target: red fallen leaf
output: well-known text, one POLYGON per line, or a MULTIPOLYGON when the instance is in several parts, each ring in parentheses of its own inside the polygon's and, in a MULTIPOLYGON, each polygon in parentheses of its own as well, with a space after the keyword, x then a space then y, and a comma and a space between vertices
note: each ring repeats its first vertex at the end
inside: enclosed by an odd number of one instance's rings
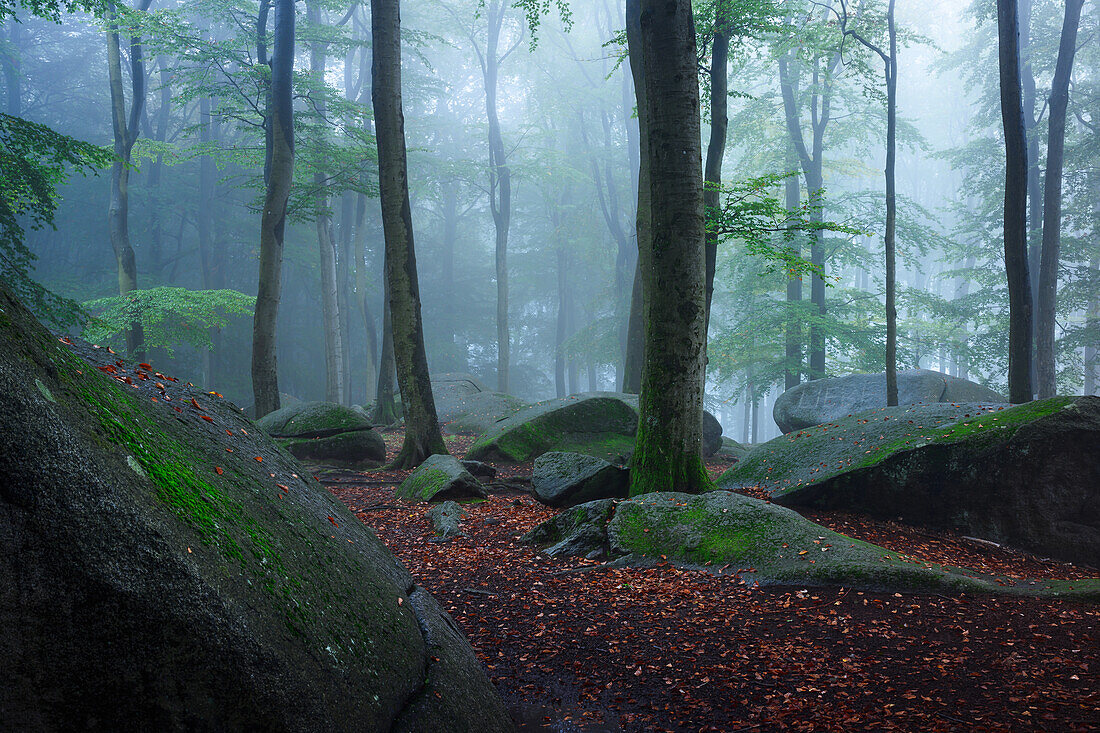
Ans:
POLYGON ((149 379, 149 377, 147 373, 143 372, 138 372, 137 375, 138 379, 145 381, 149 379))
POLYGON ((200 417, 204 420, 212 423, 214 419, 207 415, 203 415, 200 417))
POLYGON ((197 409, 202 409, 195 399, 191 398, 189 401, 191 405, 197 409))
POLYGON ((181 408, 177 406, 173 406, 173 407, 178 413, 182 413, 182 409, 181 408))
POLYGON ((248 435, 247 431, 242 428, 241 431, 242 434, 247 435, 248 435))
POLYGON ((339 525, 333 517, 329 516, 328 518, 329 520, 334 526, 339 527, 339 525))
POLYGON ((152 370, 152 366, 150 364, 146 363, 142 362, 144 363, 139 363, 139 368, 146 370, 152 370))
POLYGON ((211 391, 207 393, 213 395, 214 395, 220 398, 224 396, 223 395, 215 391, 211 391))
POLYGON ((159 402, 159 400, 155 397, 151 397, 151 401, 154 402, 159 402))
POLYGON ((258 462, 262 462, 263 460, 262 456, 256 456, 255 455, 254 460, 258 462))
POLYGON ((276 484, 278 488, 284 491, 289 491, 289 487, 286 485, 280 484, 276 484))
POLYGON ((72 343, 70 339, 66 337, 60 337, 59 340, 60 342, 68 345, 72 345, 72 343))
POLYGON ((116 353, 112 348, 108 347, 107 348, 108 353, 112 354, 116 354, 116 353))
POLYGON ((222 468, 220 467, 215 467, 215 470, 218 475, 222 475, 224 472, 222 468))
POLYGON ((226 429, 225 431, 227 435, 228 435, 232 436, 233 434, 231 430, 226 429))
POLYGON ((155 386, 158 390, 164 391, 166 389, 165 385, 161 382, 157 382, 156 381, 155 386))
POLYGON ((232 453, 234 452, 232 448, 226 448, 226 451, 230 453, 232 453))

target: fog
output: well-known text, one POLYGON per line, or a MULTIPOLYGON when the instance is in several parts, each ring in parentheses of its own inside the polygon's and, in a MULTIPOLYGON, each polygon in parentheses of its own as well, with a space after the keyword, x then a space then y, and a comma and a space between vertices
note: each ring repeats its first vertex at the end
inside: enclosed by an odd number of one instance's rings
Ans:
MULTIPOLYGON (((577 0, 548 8, 533 30, 521 8, 474 0, 407 0, 403 5, 403 100, 411 203, 426 348, 432 373, 470 372, 491 389, 498 386, 498 230, 502 171, 510 184, 505 265, 509 393, 530 401, 586 391, 620 391, 637 248, 638 124, 624 33, 624 6, 616 0, 577 0), (490 163, 490 114, 496 111, 504 159, 490 163), (485 65, 499 65, 495 110, 487 110, 485 65), (488 26, 501 13, 498 48, 489 49, 488 26)), ((811 196, 785 122, 777 59, 787 54, 797 81, 798 120, 808 141, 826 95, 832 115, 822 134, 824 240, 825 314, 809 310, 811 276, 803 277, 801 311, 790 304, 786 269, 732 237, 719 241, 709 334, 706 404, 733 439, 755 444, 779 434, 770 412, 791 371, 806 380, 811 323, 825 339, 825 376, 885 370, 883 233, 886 114, 882 60, 852 37, 840 42, 834 3, 777 3, 773 26, 749 27, 730 42, 727 144, 721 173, 724 186, 792 172, 804 207, 811 196), (807 323, 798 363, 785 356, 786 325, 795 316, 807 323)), ((127 115, 133 104, 133 39, 139 32, 147 82, 129 176, 129 237, 136 257, 137 289, 182 288, 193 293, 158 290, 144 328, 150 362, 246 406, 251 405, 252 298, 257 291, 265 109, 254 35, 258 4, 245 0, 153 1, 147 13, 127 14, 121 44, 127 115)), ((994 3, 898 0, 898 369, 927 367, 1007 390, 1008 303, 1002 238, 1004 170, 994 3)), ((370 404, 375 400, 384 334, 383 243, 372 119, 369 4, 299 3, 295 68, 296 158, 284 252, 277 335, 279 388, 288 398, 370 404), (339 385, 326 367, 324 247, 333 259, 339 385)), ((1055 344, 1059 393, 1096 393, 1100 336, 1100 152, 1096 115, 1100 107, 1100 3, 1084 3, 1067 122, 1055 344)), ((58 24, 20 12, 3 23, 0 50, 4 111, 96 145, 112 146, 112 111, 105 25, 89 15, 65 15, 58 24)), ((119 269, 108 228, 109 170, 62 182, 54 226, 27 231, 35 280, 103 317, 120 293, 119 269)), ((1032 0, 1029 11, 1024 107, 1041 180, 1046 165, 1047 113, 1064 3, 1032 0)), ((125 330, 108 317, 70 330, 122 350, 125 330)), ((707 155, 710 45, 701 32, 700 77, 704 89, 702 154, 707 155)), ((856 3, 852 20, 884 35, 871 21, 886 3, 856 3)), ((785 179, 777 177, 754 194, 784 202, 785 179)), ((1032 247, 1043 227, 1031 221, 1032 247)))

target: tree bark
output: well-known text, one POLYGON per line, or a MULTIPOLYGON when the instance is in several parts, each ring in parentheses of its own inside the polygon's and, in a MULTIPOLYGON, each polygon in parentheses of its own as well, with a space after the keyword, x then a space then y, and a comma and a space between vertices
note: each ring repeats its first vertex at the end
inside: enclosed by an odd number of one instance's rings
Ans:
POLYGON ((643 154, 648 160, 651 213, 649 246, 639 250, 644 290, 645 348, 639 422, 630 475, 630 496, 656 491, 700 492, 711 486, 701 455, 706 333, 705 250, 699 98, 694 24, 690 0, 641 0, 640 24, 645 81, 647 142, 643 154))
MULTIPOLYGON (((132 149, 139 134, 139 126, 145 101, 145 78, 141 39, 136 35, 130 37, 131 88, 131 109, 127 116, 122 74, 117 8, 114 0, 108 0, 107 9, 108 28, 107 37, 107 53, 114 147, 117 160, 112 166, 110 196, 107 216, 109 236, 116 260, 119 295, 125 297, 138 287, 136 260, 128 233, 128 184, 132 149)), ((145 355, 143 328, 140 320, 134 319, 125 335, 127 350, 132 358, 143 360, 145 355)), ((134 8, 143 12, 148 9, 151 0, 138 0, 134 8)))
MULTIPOLYGON (((728 122, 728 89, 727 68, 731 33, 728 4, 718 1, 715 6, 715 27, 712 42, 710 73, 710 133, 704 170, 704 208, 708 215, 719 209, 722 164, 726 145, 728 122)), ((706 281, 705 286, 706 299, 705 332, 709 333, 709 325, 714 286, 718 240, 717 233, 708 229, 705 244, 706 281)))
MULTIPOLYGON (((626 0, 626 27, 630 68, 633 80, 637 107, 639 156, 638 161, 638 190, 635 223, 638 252, 651 247, 650 234, 650 187, 646 90, 640 22, 641 0, 626 0)), ((641 390, 645 342, 643 291, 643 278, 640 257, 635 268, 627 330, 627 340, 623 369, 622 392, 637 395, 641 390)))
MULTIPOLYGON (((790 389, 800 384, 803 364, 802 329, 800 316, 801 302, 803 298, 801 277, 790 276, 787 283, 786 296, 788 315, 785 326, 785 350, 786 364, 784 372, 785 389, 790 389)), ((787 171, 791 173, 785 181, 785 206, 788 211, 798 210, 800 203, 800 186, 797 172, 798 160, 792 144, 788 144, 787 171)), ((791 232, 789 244, 801 257, 802 248, 800 232, 791 232)))
POLYGON ((1043 209, 1044 213, 1035 334, 1037 351, 1038 395, 1040 399, 1054 396, 1056 392, 1055 328, 1062 200, 1062 181, 1065 152, 1065 133, 1070 81, 1083 0, 1066 0, 1065 13, 1049 104, 1049 123, 1046 172, 1043 209))
MULTIPOLYGON (((287 205, 293 178, 294 148, 292 89, 295 13, 293 0, 273 0, 275 13, 273 56, 271 60, 271 78, 268 94, 268 112, 266 124, 265 175, 266 188, 261 220, 258 288, 253 327, 252 372, 255 413, 258 418, 280 408, 280 399, 277 372, 276 343, 276 324, 281 294, 281 269, 287 205)), ((257 24, 262 30, 266 25, 266 11, 261 3, 261 19, 257 24)), ((266 59, 266 47, 258 55, 262 64, 266 59)), ((265 38, 262 32, 258 44, 263 47, 265 38)))
POLYGON ((374 412, 373 418, 374 422, 383 425, 391 425, 401 417, 396 405, 395 394, 395 364, 392 319, 390 306, 389 283, 388 278, 384 273, 383 318, 383 334, 374 412))
POLYGON ((1028 268, 1027 235, 1027 173, 1028 161, 1022 101, 1019 48, 1019 21, 1017 0, 997 0, 998 25, 1000 92, 1006 151, 1006 170, 1004 212, 1004 247, 1009 300, 1009 367, 1008 374, 1009 398, 1012 403, 1023 403, 1032 400, 1031 365, 1032 304, 1028 268))
POLYGON ((391 464, 392 469, 416 467, 432 454, 447 454, 438 420, 432 392, 424 343, 407 174, 407 161, 402 104, 399 0, 371 0, 373 57, 372 68, 372 100, 375 120, 379 170, 379 188, 386 248, 386 275, 390 288, 390 307, 393 330, 394 356, 406 423, 404 445, 391 464))
MULTIPOLYGON (((365 350, 364 387, 369 391, 372 385, 377 385, 377 370, 379 358, 376 327, 367 293, 367 278, 368 270, 365 259, 366 224, 366 195, 357 194, 355 228, 353 247, 354 277, 356 302, 364 324, 365 350)), ((377 386, 374 394, 377 399, 377 386)))
MULTIPOLYGON (((1038 94, 1031 58, 1033 50, 1031 40, 1034 0, 1018 0, 1019 46, 1024 127, 1028 155, 1027 184, 1028 212, 1027 216, 1028 266, 1033 316, 1038 313, 1039 274, 1040 270, 1043 211, 1043 186, 1040 166, 1039 123, 1040 119, 1037 113, 1038 94)), ((1031 367, 1031 380, 1033 387, 1038 386, 1037 361, 1035 349, 1035 321, 1033 317, 1031 339, 1032 356, 1031 367)))

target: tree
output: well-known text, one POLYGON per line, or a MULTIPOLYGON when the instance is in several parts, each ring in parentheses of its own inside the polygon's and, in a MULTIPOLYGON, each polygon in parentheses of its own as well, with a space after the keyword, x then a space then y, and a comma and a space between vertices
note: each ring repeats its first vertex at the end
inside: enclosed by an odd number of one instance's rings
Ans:
POLYGON ((1061 233, 1062 201, 1062 183, 1065 155, 1065 135, 1070 79, 1083 0, 1066 0, 1065 13, 1049 104, 1049 122, 1046 175, 1044 187, 1042 245, 1038 285, 1036 323, 1035 323, 1038 393, 1040 399, 1054 396, 1056 391, 1055 336, 1055 318, 1061 233))
POLYGON ((697 493, 711 486, 701 455, 703 395, 706 344, 705 251, 701 133, 695 30, 690 0, 641 0, 639 19, 646 105, 646 143, 641 155, 648 159, 650 202, 650 243, 638 252, 643 278, 645 333, 645 352, 640 399, 640 417, 630 475, 631 496, 662 490, 697 493))
POLYGON ((886 222, 884 235, 885 257, 886 339, 886 397, 888 406, 898 406, 897 363, 896 258, 896 168, 897 106, 897 35, 895 25, 895 0, 889 0, 887 19, 889 46, 887 51, 850 26, 847 0, 840 0, 840 20, 843 34, 853 38, 880 57, 883 62, 887 97, 887 124, 885 178, 886 212, 886 222))
MULTIPOLYGON (((132 150, 139 134, 139 126, 145 101, 145 75, 140 34, 130 31, 131 108, 127 116, 124 91, 119 36, 120 15, 115 0, 107 0, 107 53, 115 160, 112 166, 110 196, 107 219, 109 235, 117 266, 119 296, 125 296, 138 287, 136 260, 130 241, 128 226, 129 214, 128 187, 132 150)), ((126 345, 131 357, 144 359, 145 347, 140 321, 135 321, 127 332, 126 345)), ((151 0, 136 0, 135 8, 143 13, 150 6, 151 0)))
MULTIPOLYGON (((711 49, 711 63, 709 71, 710 89, 710 133, 704 170, 704 206, 706 211, 716 210, 718 204, 722 165, 726 144, 728 121, 727 111, 728 101, 728 88, 727 71, 731 33, 730 9, 727 3, 720 1, 715 3, 714 30, 711 49)), ((709 326, 711 305, 713 297, 715 269, 718 242, 716 234, 708 230, 706 238, 706 322, 709 326)))
POLYGON ((1024 124, 1020 68, 1019 17, 1017 0, 997 0, 1000 92, 1005 144, 1004 245, 1009 298, 1009 399, 1013 404, 1032 400, 1031 361, 1032 305, 1028 269, 1027 236, 1027 179, 1028 157, 1024 124))
POLYGON ((281 265, 289 196, 293 177, 295 150, 293 119, 292 91, 295 36, 295 12, 293 0, 262 0, 257 24, 257 56, 260 64, 267 64, 266 27, 269 3, 273 1, 275 11, 274 40, 267 108, 265 158, 265 193, 261 218, 259 278, 253 330, 252 373, 255 413, 258 418, 280 408, 280 398, 278 384, 276 350, 276 323, 281 293, 281 265))
POLYGON ((373 56, 372 69, 372 99, 375 118, 379 168, 379 187, 386 252, 386 277, 388 282, 395 362, 406 422, 404 444, 390 466, 394 468, 412 468, 431 455, 447 453, 440 429, 432 392, 424 343, 407 174, 407 161, 401 91, 400 0, 371 0, 373 56))
MULTIPOLYGON (((635 237, 639 253, 651 248, 650 231, 650 183, 648 149, 648 133, 645 70, 643 59, 644 51, 641 35, 641 0, 626 0, 626 32, 630 68, 636 95, 640 153, 638 169, 638 191, 635 222, 635 237)), ((645 330, 642 265, 639 257, 634 276, 628 320, 622 384, 622 392, 636 394, 641 392, 643 367, 645 358, 645 330)))

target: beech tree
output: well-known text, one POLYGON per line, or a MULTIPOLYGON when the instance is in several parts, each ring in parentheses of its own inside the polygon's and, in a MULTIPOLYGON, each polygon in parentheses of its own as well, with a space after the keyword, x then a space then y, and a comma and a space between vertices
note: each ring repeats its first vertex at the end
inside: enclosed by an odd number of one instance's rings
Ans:
POLYGON ((375 117, 379 167, 379 186, 386 253, 385 264, 396 371, 406 420, 404 443, 390 467, 410 468, 418 465, 431 454, 447 454, 440 428, 432 393, 424 342, 409 193, 401 86, 401 49, 399 0, 371 0, 373 56, 372 69, 372 100, 375 117))

